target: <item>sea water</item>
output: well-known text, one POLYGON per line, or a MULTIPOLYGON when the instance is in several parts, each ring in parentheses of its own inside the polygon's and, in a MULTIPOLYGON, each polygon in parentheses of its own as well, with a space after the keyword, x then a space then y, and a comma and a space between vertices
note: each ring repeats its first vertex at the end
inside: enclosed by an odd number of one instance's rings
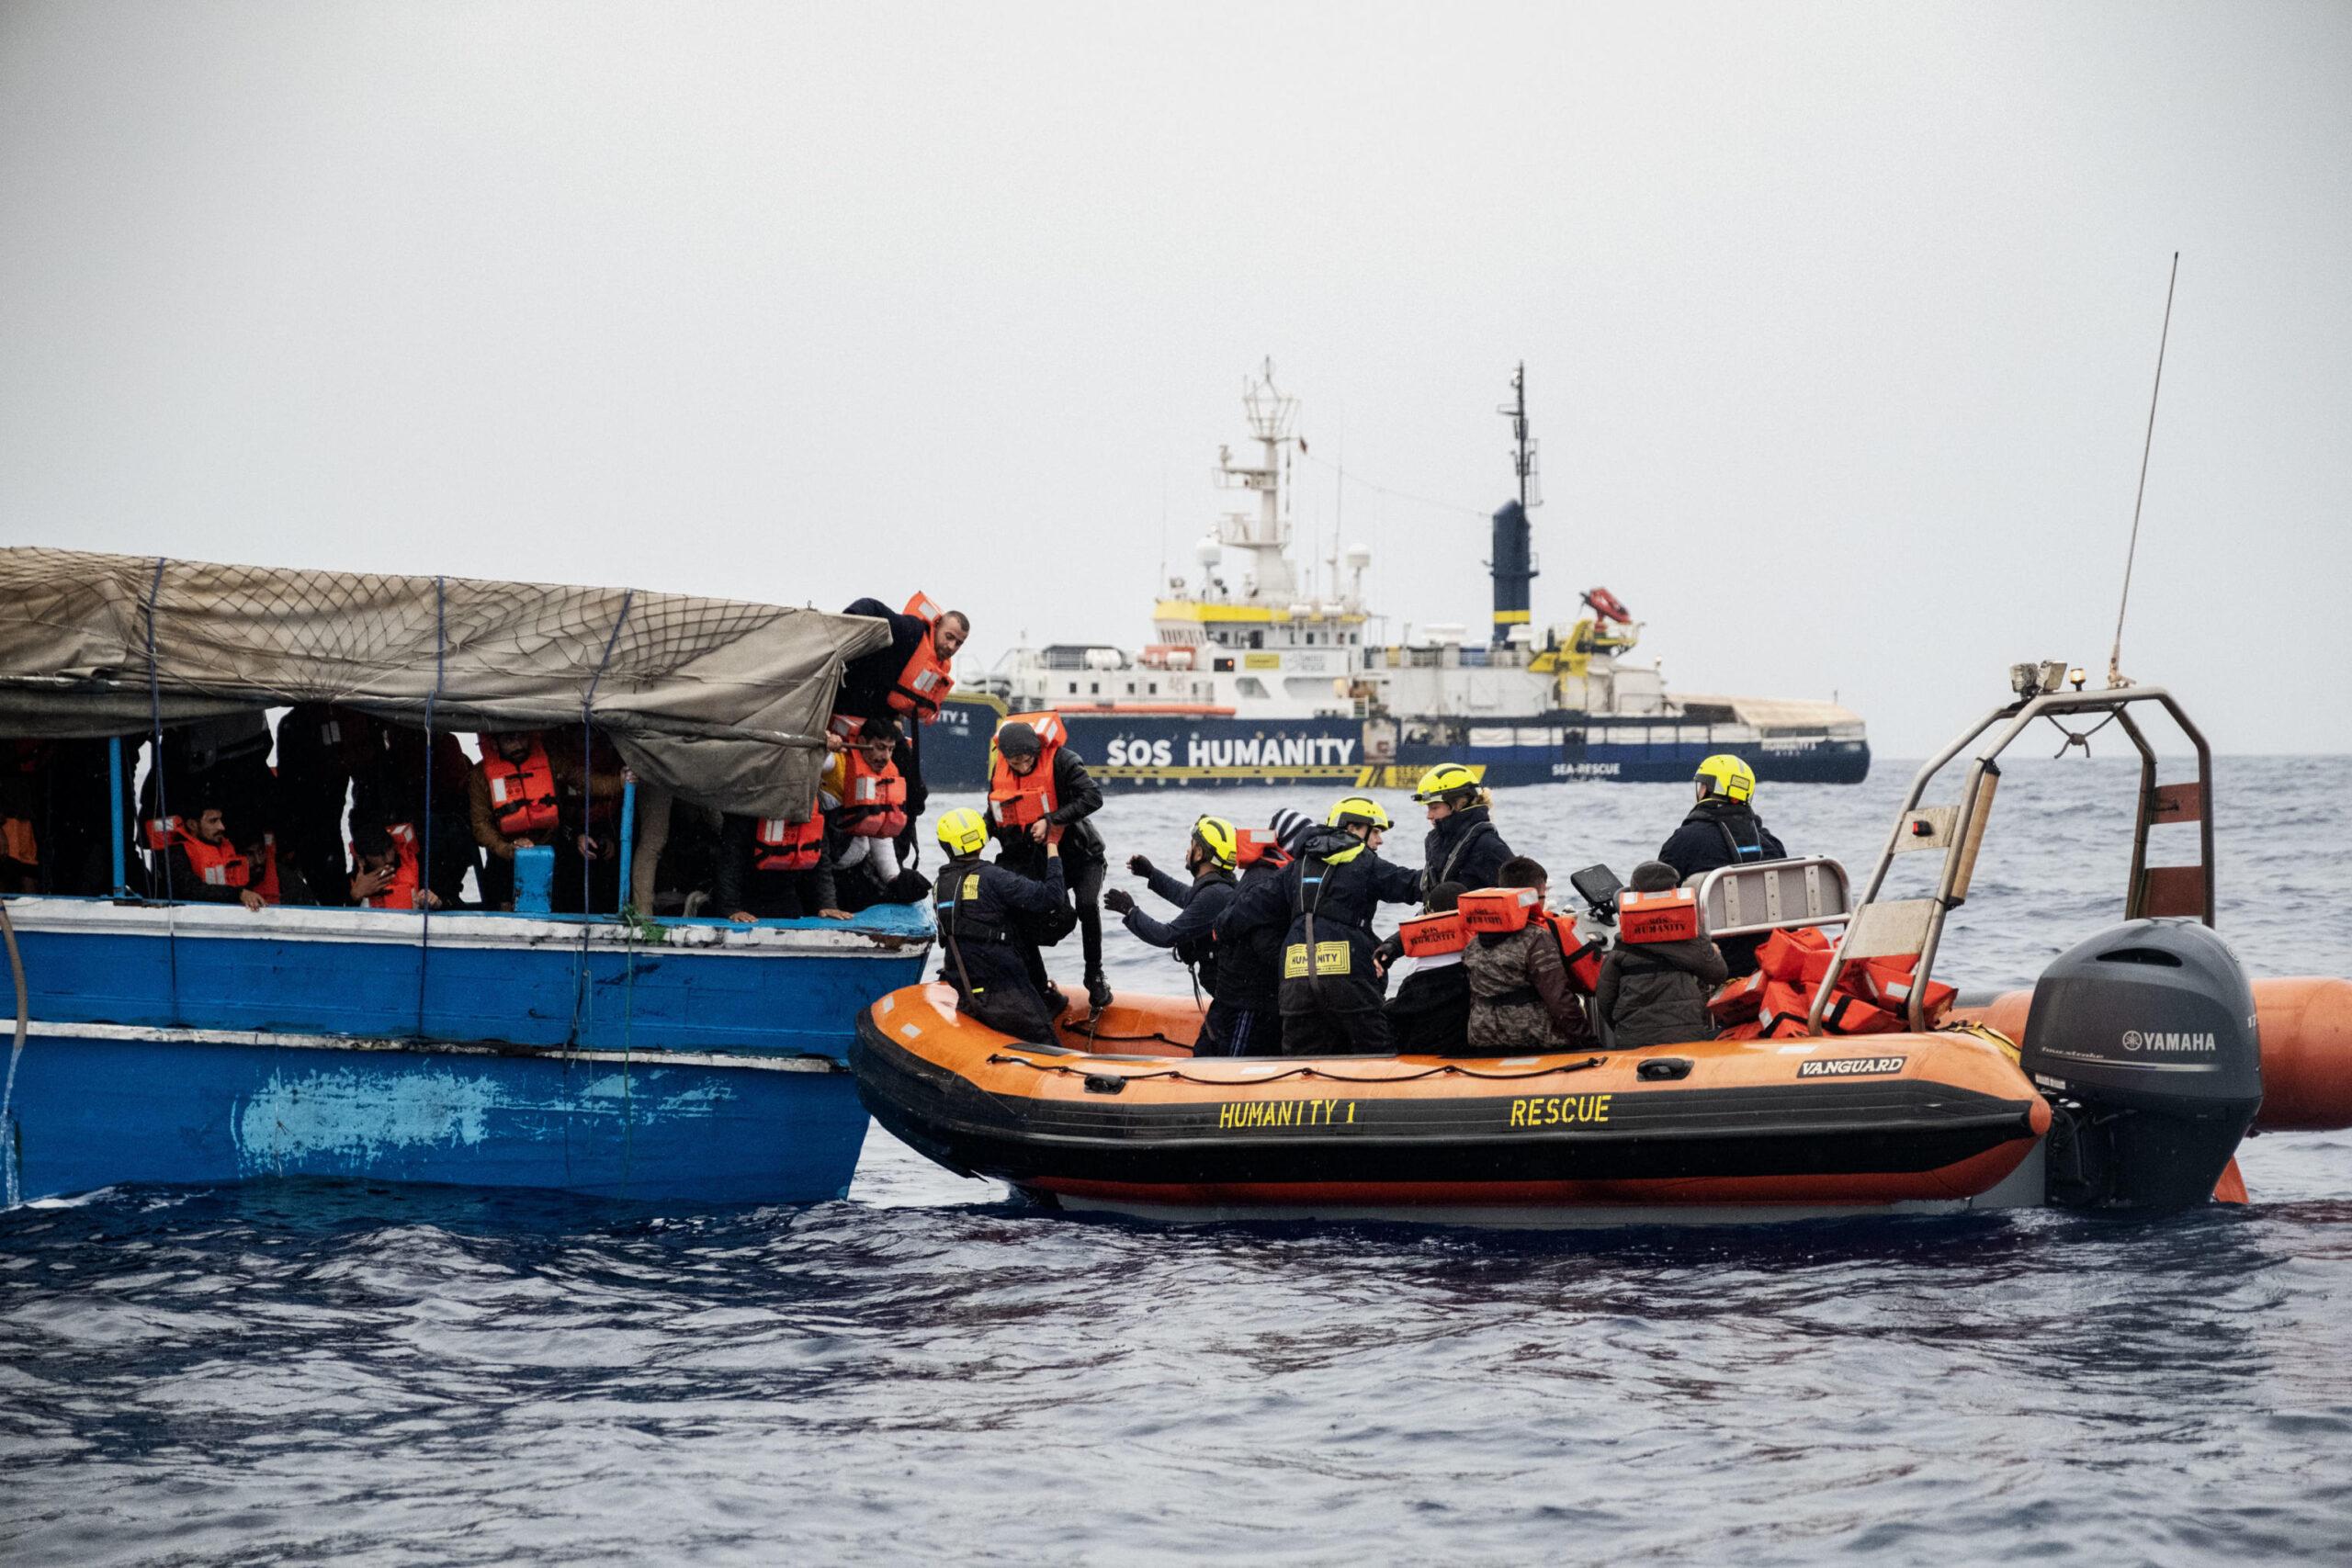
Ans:
MULTIPOLYGON (((2352 1555, 2352 1134, 2262 1136, 2241 1157, 2254 1205, 2132 1224, 2053 1214, 1540 1235, 1359 1224, 1173 1228, 1053 1216, 933 1167, 875 1131, 849 1201, 809 1208, 652 1219, 556 1198, 283 1183, 215 1191, 119 1190, 0 1214, 0 1562, 876 1561, 1378 1562, 2204 1562, 2352 1555)), ((2133 771, 2109 758, 2011 766, 1970 903, 1952 920, 1940 972, 1966 987, 2015 986, 2120 912, 2133 771)), ((2232 758, 2218 767, 2220 928, 2255 974, 2352 974, 2352 868, 2339 818, 2344 760, 2232 758)), ((1555 877, 1598 860, 1627 872, 1682 815, 1684 790, 1593 783, 1504 792, 1497 821, 1555 877)), ((1909 772, 1885 763, 1863 787, 1766 787, 1760 808, 1793 852, 1830 852, 1866 875, 1909 772)), ((1176 866, 1192 817, 1212 808, 1250 825, 1309 795, 1255 790, 1114 796, 1102 817, 1120 886, 1131 852, 1176 866)), ((1181 969, 1113 929, 1112 982, 1135 991, 1183 989, 1181 969)), ((1418 812, 1395 795, 1395 859, 1419 862, 1418 812)), ((2193 859, 2194 829, 2163 829, 2158 861, 2193 859)), ((1077 978, 1075 936, 1054 963, 1077 978)))

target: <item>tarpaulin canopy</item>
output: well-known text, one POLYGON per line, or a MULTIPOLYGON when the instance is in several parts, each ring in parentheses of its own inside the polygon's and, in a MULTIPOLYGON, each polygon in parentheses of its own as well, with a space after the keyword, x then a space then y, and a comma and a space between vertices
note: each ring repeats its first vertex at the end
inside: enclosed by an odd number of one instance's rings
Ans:
POLYGON ((823 761, 822 730, 847 660, 889 641, 882 621, 741 602, 626 590, 254 568, 30 547, 0 548, 0 734, 62 737, 119 735, 299 702, 336 702, 414 726, 498 731, 595 724, 640 778, 693 803, 746 814, 806 816, 823 761))

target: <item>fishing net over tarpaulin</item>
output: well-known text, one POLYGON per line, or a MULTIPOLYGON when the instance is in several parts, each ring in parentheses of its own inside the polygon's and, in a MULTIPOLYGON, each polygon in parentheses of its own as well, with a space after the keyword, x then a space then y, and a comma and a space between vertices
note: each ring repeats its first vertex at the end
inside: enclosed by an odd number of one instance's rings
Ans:
POLYGON ((640 778, 691 803, 747 814, 805 817, 823 762, 821 734, 847 660, 888 642, 882 621, 733 601, 626 590, 255 568, 31 547, 0 548, 0 734, 62 737, 119 735, 299 702, 336 702, 415 726, 492 731, 553 728, 591 718, 640 778))

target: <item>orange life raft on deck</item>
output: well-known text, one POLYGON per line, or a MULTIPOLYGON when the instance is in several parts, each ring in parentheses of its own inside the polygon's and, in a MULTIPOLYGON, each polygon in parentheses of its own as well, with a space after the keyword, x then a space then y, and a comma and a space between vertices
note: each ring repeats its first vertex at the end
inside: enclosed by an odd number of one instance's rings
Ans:
POLYGON ((1024 1044, 956 1011, 953 989, 934 983, 891 992, 862 1014, 851 1061, 867 1108, 893 1134, 952 1170, 996 1178, 1059 1204, 1179 1218, 1385 1217, 1516 1224, 1777 1218, 1869 1211, 1965 1209, 2017 1173, 2050 1126, 2051 1110, 1998 1041, 1971 1033, 1699 1043, 1632 1051, 1482 1058, 1375 1057, 1193 1058, 1201 1010, 1189 998, 1124 998, 1093 1019, 1076 998, 1055 1043, 1024 1044))

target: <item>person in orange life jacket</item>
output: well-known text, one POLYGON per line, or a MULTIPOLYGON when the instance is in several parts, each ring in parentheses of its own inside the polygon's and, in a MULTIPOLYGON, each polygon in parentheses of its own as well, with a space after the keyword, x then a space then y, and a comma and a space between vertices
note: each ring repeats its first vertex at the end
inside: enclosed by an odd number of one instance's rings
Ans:
POLYGON ((839 907, 831 839, 821 813, 813 807, 807 823, 729 814, 722 821, 712 906, 741 924, 761 919, 814 917, 842 921, 854 917, 839 907))
POLYGON ((1388 863, 1376 852, 1390 822, 1385 809, 1368 796, 1351 795, 1335 803, 1324 824, 1307 834, 1283 880, 1291 918, 1285 936, 1279 1004, 1283 1019, 1284 1055, 1386 1054, 1394 1050, 1394 1034, 1383 1010, 1385 978, 1376 964, 1373 922, 1378 905, 1420 903, 1420 873, 1388 863))
POLYGON ((552 763, 537 733, 526 731, 484 736, 482 759, 468 779, 469 818, 473 840, 485 853, 480 878, 485 907, 495 909, 511 909, 514 899, 514 855, 518 849, 553 845, 559 834, 560 807, 552 763))
POLYGON ((1068 917, 1025 918, 1018 923, 1032 980, 1050 1000, 1058 996, 1046 973, 1038 946, 1057 944, 1075 924, 1080 932, 1084 982, 1091 1007, 1100 1011, 1114 998, 1103 973, 1100 898, 1107 865, 1103 841, 1088 818, 1102 807, 1102 794, 1075 751, 1067 744, 1057 745, 1043 782, 1036 780, 1045 746, 1034 727, 1023 722, 1011 722, 1000 728, 995 742, 1006 777, 992 778, 988 821, 1001 848, 996 863, 1034 880, 1043 880, 1048 840, 1058 828, 1064 879, 1071 907, 1068 917), (1030 789, 1033 783, 1052 801, 1051 809, 1024 826, 1008 826, 1001 820, 1000 789, 1030 789))
POLYGON ((447 907, 461 900, 467 874, 479 869, 479 858, 469 817, 471 782, 476 767, 455 732, 388 722, 378 724, 371 762, 355 773, 351 818, 355 826, 364 822, 405 823, 415 827, 421 846, 428 841, 433 864, 425 880, 447 907))
POLYGON ((446 903, 437 892, 423 884, 419 874, 420 847, 415 830, 409 824, 371 824, 356 829, 352 846, 354 865, 347 886, 351 905, 393 908, 442 908, 446 903))
POLYGON ((167 851, 168 867, 165 882, 169 897, 176 900, 243 904, 246 908, 258 911, 267 903, 253 885, 254 867, 227 836, 224 817, 219 801, 199 795, 195 812, 181 819, 184 825, 175 831, 167 851))
MULTIPOLYGON (((1468 1048, 1478 1055, 1497 1055, 1533 1048, 1585 1048, 1593 1043, 1591 1031, 1567 974, 1557 935, 1548 919, 1532 919, 1514 932, 1481 932, 1472 938, 1463 955, 1473 996, 1468 1048)), ((1538 862, 1517 856, 1500 868, 1498 886, 1535 889, 1539 907, 1548 888, 1548 874, 1538 862)))
MULTIPOLYGON (((1468 1054, 1468 1027, 1473 998, 1460 952, 1411 958, 1396 992, 1383 1007, 1394 1032, 1396 1049, 1401 1053, 1462 1055, 1468 1054)), ((1455 910, 1464 885, 1442 881, 1429 890, 1423 912, 1435 913, 1455 910)), ((1383 953, 1390 953, 1390 942, 1382 943, 1383 953)), ((1384 960, 1393 966, 1394 955, 1384 960)))
POLYGON ((901 738, 897 721, 886 716, 866 720, 850 747, 829 761, 821 789, 826 804, 825 819, 837 874, 863 868, 859 880, 872 884, 872 896, 855 899, 861 906, 874 902, 909 903, 929 892, 928 883, 901 872, 899 845, 913 820, 906 804, 908 786, 894 759, 901 738))
MULTIPOLYGON (((1728 976, 1727 963, 1715 943, 1702 934, 1677 941, 1630 943, 1620 941, 1602 963, 1594 995, 1594 1012, 1611 1031, 1610 1043, 1615 1049, 1627 1050, 1671 1043, 1707 1041, 1715 1037, 1715 1026, 1707 1006, 1710 996, 1728 976)), ((1629 885, 1634 892, 1668 893, 1681 885, 1674 867, 1657 860, 1635 865, 1629 885)))
MULTIPOLYGON (((188 819, 187 802, 209 798, 221 807, 226 835, 234 842, 257 848, 278 827, 277 778, 267 763, 274 739, 266 711, 256 709, 168 728, 164 733, 161 760, 162 798, 167 799, 174 815, 188 819)), ((143 821, 160 818, 158 768, 150 766, 140 792, 140 818, 143 821)), ((151 743, 149 762, 156 761, 151 743)))
POLYGON ((1279 1004, 1284 941, 1292 918, 1292 902, 1284 879, 1294 857, 1317 825, 1304 813, 1283 807, 1273 811, 1269 832, 1272 844, 1245 850, 1238 886, 1215 928, 1217 961, 1214 1000, 1203 1028, 1203 1039, 1230 1055, 1280 1055, 1283 1052, 1283 1018, 1279 1004))
MULTIPOLYGON (((1755 864, 1788 858, 1782 843, 1762 823, 1754 809, 1755 774, 1746 762, 1735 754, 1718 753, 1702 761, 1695 774, 1696 804, 1658 852, 1657 860, 1671 866, 1683 881, 1724 866, 1755 864)), ((1718 945, 1734 978, 1756 972, 1756 952, 1761 937, 1724 937, 1718 945)))
POLYGON ((956 609, 915 615, 930 604, 919 594, 906 611, 895 611, 873 597, 852 602, 842 613, 881 619, 890 627, 890 644, 846 663, 827 736, 828 747, 838 751, 848 745, 847 733, 866 720, 895 716, 903 730, 893 758, 908 787, 909 836, 900 837, 901 858, 910 860, 913 826, 927 807, 928 793, 922 764, 921 734, 936 711, 933 684, 949 675, 955 657, 970 635, 969 616, 956 609))

